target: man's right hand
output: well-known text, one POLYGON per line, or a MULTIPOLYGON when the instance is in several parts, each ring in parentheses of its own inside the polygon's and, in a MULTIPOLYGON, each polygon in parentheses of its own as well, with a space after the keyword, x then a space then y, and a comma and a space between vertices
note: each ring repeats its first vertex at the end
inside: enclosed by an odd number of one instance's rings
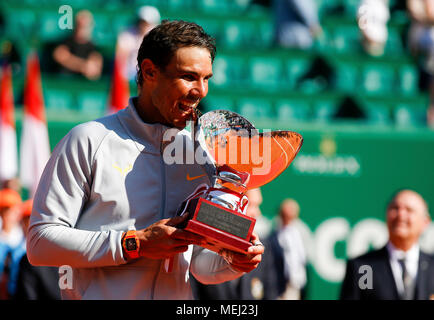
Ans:
POLYGON ((139 256, 154 259, 162 259, 169 258, 178 253, 185 252, 190 244, 201 245, 205 244, 205 238, 199 235, 180 229, 175 227, 187 217, 187 214, 184 215, 158 221, 146 228, 136 232, 140 242, 139 256))

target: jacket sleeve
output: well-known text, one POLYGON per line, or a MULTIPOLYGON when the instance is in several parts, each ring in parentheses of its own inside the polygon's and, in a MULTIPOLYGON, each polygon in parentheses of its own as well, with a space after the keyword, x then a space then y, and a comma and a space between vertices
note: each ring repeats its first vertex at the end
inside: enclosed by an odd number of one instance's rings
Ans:
POLYGON ((221 256, 214 252, 210 250, 195 246, 194 246, 192 258, 190 268, 191 273, 198 281, 204 284, 216 284, 224 282, 235 279, 243 275, 244 272, 235 271, 221 256))
POLYGON ((89 196, 92 182, 92 173, 93 157, 98 146, 93 146, 89 138, 92 130, 95 134, 95 127, 79 125, 72 130, 62 140, 54 150, 41 177, 35 196, 27 240, 27 252, 29 261, 33 265, 57 266, 66 265, 79 268, 118 265, 126 262, 122 255, 121 240, 122 232, 113 230, 103 231, 79 230, 74 228, 77 222, 89 196))
POLYGON ((344 279, 342 283, 340 294, 340 300, 360 300, 360 290, 358 286, 358 278, 356 274, 356 264, 354 260, 349 260, 347 263, 346 271, 344 279))

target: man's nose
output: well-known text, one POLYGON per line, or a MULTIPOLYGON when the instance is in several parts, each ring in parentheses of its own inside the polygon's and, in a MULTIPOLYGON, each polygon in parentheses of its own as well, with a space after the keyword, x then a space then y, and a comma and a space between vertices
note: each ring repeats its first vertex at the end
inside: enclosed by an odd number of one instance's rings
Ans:
POLYGON ((208 84, 203 80, 199 80, 195 82, 195 85, 192 90, 192 94, 197 97, 201 99, 205 97, 207 95, 208 89, 208 84))
POLYGON ((401 219, 407 218, 406 217, 408 213, 408 210, 407 212, 406 208, 401 207, 397 209, 397 216, 401 219))

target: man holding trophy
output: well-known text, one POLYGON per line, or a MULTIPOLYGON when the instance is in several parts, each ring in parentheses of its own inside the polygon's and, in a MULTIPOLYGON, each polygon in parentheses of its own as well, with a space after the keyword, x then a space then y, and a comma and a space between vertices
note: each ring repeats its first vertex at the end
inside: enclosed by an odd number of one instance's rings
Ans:
MULTIPOLYGON (((254 222, 245 220, 238 202, 232 208, 226 199, 244 199, 243 193, 255 179, 243 166, 224 166, 216 151, 221 149, 219 143, 220 135, 211 124, 213 119, 199 119, 195 108, 208 93, 208 81, 212 76, 212 64, 216 51, 213 39, 198 25, 182 21, 165 21, 145 36, 138 53, 138 97, 131 98, 127 107, 115 114, 82 124, 72 129, 55 148, 41 178, 34 202, 27 243, 29 262, 34 265, 70 266, 73 272, 68 283, 61 289, 62 299, 193 299, 189 279, 189 270, 198 281, 207 284, 215 284, 234 279, 256 268, 264 251, 258 237, 253 233, 254 222), (182 141, 181 158, 185 159, 190 151, 189 145, 202 148, 202 155, 214 160, 200 163, 193 161, 169 162, 167 149, 182 141), (219 211, 227 223, 214 222, 219 211), (190 132, 184 129, 188 122, 193 124, 190 132), (171 141, 166 139, 168 131, 174 133, 171 141)), ((217 128, 227 135, 233 132, 233 123, 217 128)))

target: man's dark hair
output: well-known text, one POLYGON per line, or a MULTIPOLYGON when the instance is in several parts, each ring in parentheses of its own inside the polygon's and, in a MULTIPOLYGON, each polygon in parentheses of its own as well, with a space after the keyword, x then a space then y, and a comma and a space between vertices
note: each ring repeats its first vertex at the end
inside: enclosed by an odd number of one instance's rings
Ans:
POLYGON ((195 23, 178 20, 173 21, 163 20, 162 23, 154 28, 144 37, 138 52, 137 61, 137 75, 136 79, 138 86, 142 85, 143 79, 141 71, 141 62, 145 59, 149 59, 158 67, 163 70, 168 65, 174 54, 179 48, 186 47, 200 47, 208 49, 210 53, 212 63, 214 60, 216 52, 215 40, 203 30, 203 28, 195 23))

